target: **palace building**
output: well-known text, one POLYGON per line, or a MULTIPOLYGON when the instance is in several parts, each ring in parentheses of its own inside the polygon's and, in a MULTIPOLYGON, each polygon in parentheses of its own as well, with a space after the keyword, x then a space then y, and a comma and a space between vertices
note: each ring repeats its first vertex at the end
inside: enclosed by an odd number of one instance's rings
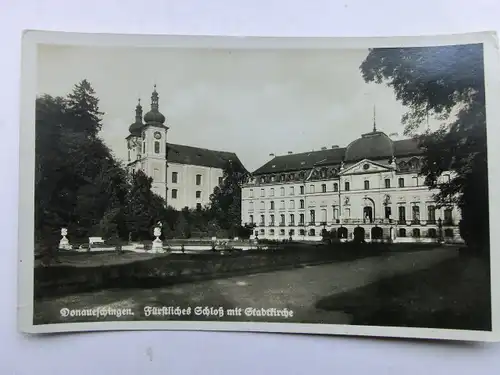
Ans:
MULTIPOLYGON (((424 183, 425 178, 419 175, 422 153, 414 139, 393 140, 383 132, 377 130, 374 123, 373 131, 362 135, 344 148, 336 146, 315 151, 277 156, 256 170, 242 188, 242 223, 255 226, 254 237, 268 239, 321 240, 323 231, 335 231, 338 239, 349 240, 362 237, 366 241, 389 239, 395 242, 431 242, 441 240, 452 242, 461 242, 458 227, 460 212, 455 205, 438 208, 433 198, 435 191, 431 191, 424 183)), ((442 182, 453 177, 449 173, 442 176, 442 182)))
POLYGON ((135 122, 130 125, 129 134, 126 138, 128 151, 128 160, 127 167, 130 172, 141 170, 147 175, 153 178, 152 191, 166 200, 168 205, 178 210, 185 208, 200 208, 209 203, 209 199, 215 187, 222 183, 223 175, 223 169, 229 161, 240 162, 236 154, 223 151, 217 151, 171 143, 167 142, 167 134, 169 127, 165 124, 166 118, 159 110, 159 97, 155 86, 151 99, 151 110, 144 115, 140 100, 136 108, 135 122))

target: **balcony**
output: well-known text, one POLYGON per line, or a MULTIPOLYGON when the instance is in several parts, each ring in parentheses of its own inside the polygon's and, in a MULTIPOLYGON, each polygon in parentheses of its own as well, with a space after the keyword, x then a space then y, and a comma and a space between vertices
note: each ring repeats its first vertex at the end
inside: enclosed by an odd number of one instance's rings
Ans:
POLYGON ((299 226, 303 227, 304 226, 304 222, 299 222, 298 225, 299 226))
POLYGON ((267 226, 272 227, 276 226, 275 225, 275 224, 276 223, 272 222, 267 226))
POLYGON ((295 226, 295 223, 293 222, 289 222, 288 226, 295 226))
POLYGON ((278 225, 281 227, 285 227, 287 225, 283 222, 282 222, 278 225))
POLYGON ((315 221, 310 221, 308 225, 313 226, 315 225, 315 221))

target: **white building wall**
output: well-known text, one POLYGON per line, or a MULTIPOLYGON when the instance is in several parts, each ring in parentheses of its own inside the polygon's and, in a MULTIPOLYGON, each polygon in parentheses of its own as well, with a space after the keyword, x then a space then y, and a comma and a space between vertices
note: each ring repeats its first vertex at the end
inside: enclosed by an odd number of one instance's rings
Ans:
POLYGON ((199 203, 202 207, 209 203, 210 197, 216 186, 218 186, 223 176, 223 169, 200 166, 174 163, 168 162, 168 168, 167 181, 168 191, 167 204, 178 210, 182 210, 185 207, 196 208, 199 203), (197 175, 201 176, 199 185, 197 185, 197 175), (177 181, 175 181, 174 173, 176 175, 177 181), (197 192, 200 192, 199 198, 197 192))

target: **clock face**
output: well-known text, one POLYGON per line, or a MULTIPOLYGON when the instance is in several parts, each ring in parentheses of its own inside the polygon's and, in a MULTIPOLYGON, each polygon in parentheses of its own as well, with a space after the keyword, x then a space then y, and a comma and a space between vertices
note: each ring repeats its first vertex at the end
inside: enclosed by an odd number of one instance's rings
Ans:
POLYGON ((161 133, 159 132, 155 132, 154 135, 155 139, 160 139, 161 137, 161 133))
POLYGON ((367 170, 368 169, 370 168, 370 165, 368 164, 364 164, 363 169, 367 170))

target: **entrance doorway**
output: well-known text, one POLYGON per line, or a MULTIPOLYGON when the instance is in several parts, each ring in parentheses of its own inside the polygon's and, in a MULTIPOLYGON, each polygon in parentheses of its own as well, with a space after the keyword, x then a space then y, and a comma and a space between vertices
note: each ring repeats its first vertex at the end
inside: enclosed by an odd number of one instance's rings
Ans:
POLYGON ((373 221, 373 208, 369 206, 365 206, 363 209, 363 220, 366 222, 372 223, 373 221))
POLYGON ((366 241, 365 240, 365 231, 363 227, 356 227, 354 230, 353 234, 354 238, 354 242, 358 242, 358 243, 366 241))

